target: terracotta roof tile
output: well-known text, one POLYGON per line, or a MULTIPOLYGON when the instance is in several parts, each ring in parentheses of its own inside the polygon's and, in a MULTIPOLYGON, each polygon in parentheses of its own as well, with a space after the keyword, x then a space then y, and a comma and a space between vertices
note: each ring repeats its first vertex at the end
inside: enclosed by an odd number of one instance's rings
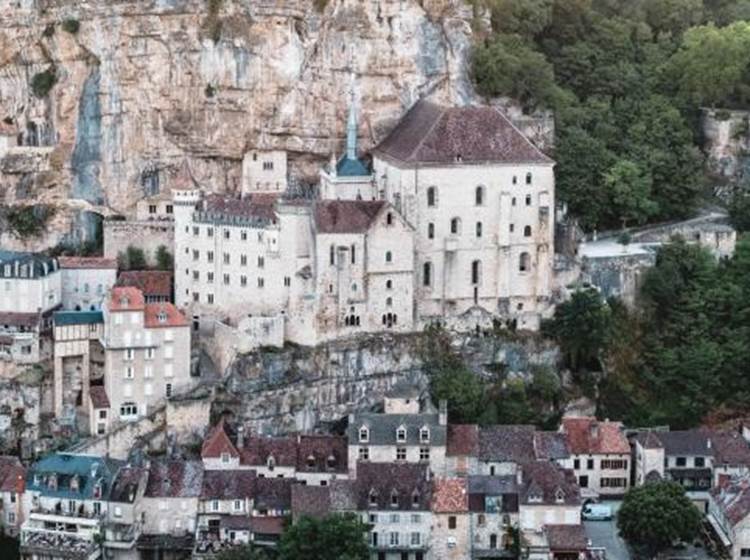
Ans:
POLYGON ((163 303, 151 303, 145 305, 145 312, 144 325, 149 328, 186 327, 190 324, 187 319, 172 303, 165 302, 163 303))
POLYGON ((13 456, 0 456, 0 491, 5 492, 14 492, 23 493, 25 486, 26 471, 18 458, 13 456))
POLYGON ((145 496, 150 497, 163 497, 167 498, 182 497, 197 497, 201 495, 204 471, 201 461, 167 460, 161 461, 151 461, 148 480, 145 496))
POLYGON ((343 473, 348 472, 348 450, 346 438, 341 436, 325 435, 301 435, 298 442, 297 463, 297 470, 304 472, 334 472, 343 473))
POLYGON ((290 437, 277 437, 251 436, 246 438, 243 448, 239 450, 241 457, 241 464, 251 466, 263 466, 267 465, 269 459, 272 455, 276 466, 285 466, 294 467, 297 463, 297 451, 296 438, 290 437))
POLYGON ((106 393, 105 387, 100 385, 90 386, 90 398, 94 409, 101 409, 110 408, 110 402, 106 393))
POLYGON ((119 286, 130 286, 135 287, 142 291, 145 297, 162 297, 171 298, 172 292, 172 281, 173 273, 170 271, 124 271, 119 274, 116 285, 119 286))
POLYGON ((588 546, 588 538, 582 524, 577 525, 545 525, 544 530, 549 546, 552 551, 584 551, 588 546))
POLYGON ((319 233, 364 233, 369 229, 380 211, 387 204, 382 201, 367 201, 330 200, 318 202, 315 206, 314 211, 316 228, 319 233))
POLYGON ((220 458, 223 453, 227 453, 234 458, 239 457, 239 453, 226 431, 226 422, 222 419, 214 426, 209 434, 204 441, 202 448, 201 455, 202 459, 213 458, 220 458))
POLYGON ((61 269, 117 269, 117 260, 113 258, 97 257, 60 256, 58 260, 61 269))
POLYGON ((530 142, 509 120, 495 108, 483 106, 444 107, 422 99, 409 111, 383 142, 374 150, 375 154, 391 158, 407 164, 451 164, 460 161, 466 163, 532 163, 545 164, 553 162, 530 142))
POLYGON ((592 417, 573 417, 562 419, 562 430, 566 435, 571 453, 576 454, 630 454, 630 447, 626 437, 621 430, 621 424, 618 422, 600 421, 592 417))
POLYGON ((214 470, 210 471, 205 471, 202 482, 201 499, 214 499, 229 500, 253 498, 255 494, 255 487, 256 475, 254 471, 250 470, 214 470))
POLYGON ((329 514, 331 510, 330 486, 311 486, 299 484, 292 485, 292 497, 291 506, 294 517, 307 516, 322 518, 329 514))
POLYGON ((111 291, 109 299, 109 311, 130 311, 143 310, 145 307, 145 302, 143 294, 140 290, 134 287, 119 287, 115 286, 111 291))
POLYGON ((495 425, 479 428, 479 457, 485 461, 495 461, 521 463, 535 460, 534 443, 534 426, 528 425, 495 425))
POLYGON ((435 479, 433 483, 431 510, 435 513, 459 513, 468 512, 469 508, 469 499, 467 488, 467 480, 464 478, 449 478, 445 479, 435 479))
POLYGON ((446 456, 478 456, 479 452, 479 433, 478 426, 474 424, 449 424, 447 428, 447 433, 446 456))
POLYGON ((746 477, 739 477, 730 480, 721 486, 714 488, 710 490, 715 502, 726 518, 733 527, 745 519, 750 513, 750 478, 746 477))
POLYGON ((750 466, 750 448, 741 434, 735 431, 723 431, 721 432, 714 432, 711 436, 711 440, 714 448, 715 464, 738 465, 750 466))

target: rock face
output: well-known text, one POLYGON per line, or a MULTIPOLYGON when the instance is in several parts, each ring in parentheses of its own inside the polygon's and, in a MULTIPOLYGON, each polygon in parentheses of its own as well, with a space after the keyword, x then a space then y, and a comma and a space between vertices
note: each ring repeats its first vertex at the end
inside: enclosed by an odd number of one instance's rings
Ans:
MULTIPOLYGON (((26 165, 0 175, 0 203, 79 200, 91 207, 131 214, 137 199, 167 188, 179 165, 186 156, 197 179, 210 190, 237 190, 243 153, 252 147, 288 149, 295 170, 310 176, 332 151, 342 150, 349 91, 353 88, 360 110, 360 142, 365 149, 379 140, 418 97, 432 92, 439 100, 462 104, 471 101, 472 92, 467 74, 472 22, 482 22, 462 0, 327 0, 282 0, 32 0, 0 2, 0 123, 25 145, 52 148, 43 171, 30 171, 26 165), (35 76, 48 70, 57 80, 47 94, 37 97, 31 87, 35 76)), ((14 166, 0 161, 0 170, 14 166)))

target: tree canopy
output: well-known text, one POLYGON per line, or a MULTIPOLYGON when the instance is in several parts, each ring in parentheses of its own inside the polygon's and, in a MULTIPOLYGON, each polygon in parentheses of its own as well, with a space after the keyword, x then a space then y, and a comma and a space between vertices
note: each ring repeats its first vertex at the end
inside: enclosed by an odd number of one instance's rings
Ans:
POLYGON ((311 560, 368 560, 370 556, 368 544, 366 539, 368 528, 359 517, 353 514, 333 514, 321 519, 306 517, 302 517, 284 531, 279 546, 279 560, 297 560, 303 558, 311 560))
POLYGON ((617 525, 621 535, 630 545, 643 549, 651 558, 658 552, 667 548, 676 540, 691 541, 698 534, 701 522, 701 514, 686 495, 684 489, 677 483, 665 481, 648 483, 643 486, 631 488, 626 494, 619 509, 617 525))

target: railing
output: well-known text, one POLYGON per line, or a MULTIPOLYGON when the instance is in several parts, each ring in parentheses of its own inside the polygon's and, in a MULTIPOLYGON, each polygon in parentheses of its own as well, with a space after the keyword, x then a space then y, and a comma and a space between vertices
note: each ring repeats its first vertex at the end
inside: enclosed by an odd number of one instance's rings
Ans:
POLYGON ((63 518, 66 520, 77 519, 90 521, 93 520, 97 521, 103 519, 104 515, 103 513, 95 513, 87 511, 76 511, 72 512, 64 510, 50 509, 39 506, 32 508, 30 513, 33 515, 41 515, 58 517, 63 518))

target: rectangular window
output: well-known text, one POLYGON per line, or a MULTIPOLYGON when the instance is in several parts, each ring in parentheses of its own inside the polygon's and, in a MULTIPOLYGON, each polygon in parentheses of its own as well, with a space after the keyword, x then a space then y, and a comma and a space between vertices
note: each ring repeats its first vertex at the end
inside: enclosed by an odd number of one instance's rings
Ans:
POLYGON ((228 253, 224 253, 223 256, 223 263, 227 265, 230 264, 230 254, 228 253))
POLYGON ((369 459, 369 448, 367 447, 360 447, 359 450, 358 454, 359 460, 364 461, 370 460, 369 459))
POLYGON ((240 265, 243 266, 247 266, 247 255, 243 254, 240 257, 240 265))
POLYGON ((420 461, 429 461, 430 459, 430 448, 428 447, 421 447, 420 450, 420 461))
POLYGON ((258 264, 258 268, 264 268, 264 257, 262 256, 258 256, 257 262, 258 264))
POLYGON ((247 286, 247 277, 243 275, 241 275, 240 278, 240 285, 243 287, 247 286))
POLYGON ((411 535, 410 544, 413 546, 420 546, 421 544, 421 534, 418 532, 412 532, 411 535))
POLYGON ((154 357, 155 353, 155 349, 153 348, 148 348, 146 349, 145 358, 147 360, 152 360, 154 357))
POLYGON ((164 376, 165 378, 169 378, 173 377, 174 373, 173 372, 173 365, 170 363, 164 365, 164 376))
POLYGON ((128 379, 133 379, 134 377, 134 369, 132 366, 128 366, 125 370, 125 378, 128 379))
POLYGON ((199 281, 199 271, 195 270, 192 275, 194 281, 199 281))
POLYGON ((153 369, 151 365, 148 365, 144 367, 144 378, 149 378, 153 377, 153 369))
POLYGON ((263 277, 259 277, 257 280, 258 286, 259 288, 263 288, 264 286, 264 279, 263 277))
POLYGON ((247 239, 247 232, 243 230, 241 232, 241 239, 242 241, 246 241, 247 239))
POLYGON ((199 293, 197 292, 193 292, 192 297, 194 302, 199 302, 199 293))
POLYGON ((224 285, 229 285, 230 283, 230 275, 228 274, 224 274, 223 277, 223 281, 224 285))
POLYGON ((626 486, 626 478, 605 478, 607 477, 601 479, 601 487, 605 488, 622 488, 626 486))
POLYGON ((406 460, 406 448, 404 447, 397 447, 396 452, 396 460, 402 460, 400 461, 406 460))
POLYGON ((213 263, 214 261, 214 255, 213 251, 208 251, 207 254, 207 259, 208 263, 213 263))
POLYGON ((224 233, 224 238, 228 240, 229 238, 230 240, 230 230, 226 229, 225 229, 223 233, 224 233))
POLYGON ((210 294, 207 294, 207 300, 209 304, 213 304, 214 302, 214 296, 212 293, 208 293, 210 294))
POLYGON ((214 234, 213 228, 209 228, 211 227, 207 228, 207 236, 209 237, 213 237, 213 232, 214 234))
POLYGON ((168 398, 172 396, 172 385, 171 383, 167 383, 165 386, 165 396, 168 398))
POLYGON ((622 470, 627 469, 627 461, 623 460, 601 460, 601 469, 614 470, 622 470))
POLYGON ((576 458, 575 460, 574 458, 574 470, 579 470, 580 468, 580 459, 576 458))
POLYGON ((173 214, 173 205, 169 204, 167 205, 166 206, 166 213, 169 214, 173 214))
POLYGON ((417 524, 421 522, 421 514, 411 514, 411 521, 413 524, 417 524))
POLYGON ((287 276, 285 276, 284 279, 284 286, 286 287, 290 287, 291 285, 291 278, 287 276))
POLYGON ((173 358, 173 350, 174 352, 173 346, 169 345, 170 346, 164 346, 164 358, 169 359, 173 358))
POLYGON ((677 457, 676 460, 676 466, 679 467, 685 467, 686 465, 686 458, 684 457, 677 457))
POLYGON ((394 547, 399 545, 399 533, 397 532, 390 532, 390 536, 389 540, 390 546, 394 547))
POLYGON ((209 284, 212 284, 214 281, 214 273, 212 272, 208 272, 207 275, 207 280, 209 284))
POLYGON ((198 236, 199 234, 199 227, 195 226, 193 226, 193 234, 194 236, 198 236))
POLYGON ((126 349, 125 354, 124 360, 127 361, 132 361, 134 358, 134 349, 126 349))
POLYGON ((449 516, 448 521, 448 528, 451 529, 456 529, 457 524, 457 520, 456 516, 449 516))
POLYGON ((594 460, 593 458, 589 458, 588 460, 587 458, 587 469, 589 470, 593 470, 594 468, 594 460))
POLYGON ((694 466, 698 468, 701 468, 705 466, 705 458, 703 457, 695 457, 694 460, 694 466))
POLYGON ((400 522, 400 515, 397 513, 395 513, 390 515, 390 523, 395 524, 399 524, 400 522))
POLYGON ((194 250, 193 249, 192 254, 193 261, 198 261, 199 259, 199 252, 198 250, 194 250))
POLYGON ((740 552, 740 556, 743 558, 750 558, 750 548, 742 548, 740 552))

